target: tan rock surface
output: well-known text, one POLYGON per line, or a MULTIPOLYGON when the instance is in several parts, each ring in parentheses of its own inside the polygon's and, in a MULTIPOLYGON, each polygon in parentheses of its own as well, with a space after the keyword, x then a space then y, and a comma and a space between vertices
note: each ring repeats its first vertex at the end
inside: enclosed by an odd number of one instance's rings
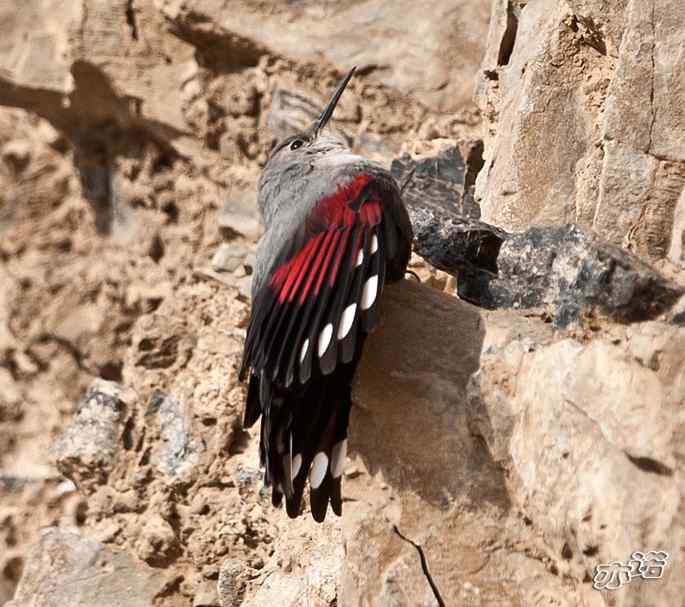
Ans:
MULTIPOLYGON (((47 449, 61 432, 93 378, 121 382, 135 320, 152 312, 190 282, 199 290, 205 280, 231 284, 244 296, 249 290, 251 259, 250 242, 260 234, 254 207, 254 184, 275 133, 269 111, 279 90, 305 98, 315 113, 343 67, 332 58, 295 63, 294 57, 226 25, 230 19, 238 27, 236 7, 253 14, 252 3, 198 3, 191 12, 177 4, 147 0, 69 4, 33 0, 0 6, 3 36, 0 46, 0 317, 0 541, 0 603, 10 598, 22 572, 27 552, 41 526, 86 521, 84 500, 58 475, 47 449), (244 255, 215 270, 210 263, 221 243, 244 246, 244 255)), ((384 79, 368 73, 357 77, 336 116, 357 146, 386 161, 425 124, 428 138, 453 137, 477 123, 473 110, 439 116, 413 98, 384 84, 384 79)), ((470 46, 459 69, 475 71, 488 9, 481 1, 463 4, 469 15, 481 15, 449 43, 452 57, 464 39, 470 46)), ((140 351, 139 358, 166 378, 164 366, 193 342, 169 343, 158 329, 149 331, 153 355, 140 351)), ((449 81, 449 93, 460 92, 458 104, 466 103, 471 85, 469 81, 449 81)), ((131 543, 144 555, 150 552, 149 538, 131 543)), ((222 416, 208 405, 205 424, 222 416)), ((280 17, 265 8, 264 17, 280 24, 280 17)), ((445 91, 430 90, 449 103, 445 91)), ((439 65, 444 76, 448 61, 439 65)))
POLYGON ((489 8, 487 0, 460 0, 448 3, 437 0, 402 0, 381 5, 373 1, 322 2, 309 0, 292 4, 271 1, 255 6, 246 3, 234 11, 221 10, 222 2, 205 2, 203 6, 190 8, 174 0, 161 1, 163 14, 173 21, 190 21, 189 15, 218 17, 218 28, 238 34, 283 55, 302 61, 324 60, 345 70, 357 65, 361 70, 377 72, 379 81, 415 98, 430 108, 443 112, 459 110, 471 104, 473 75, 482 55, 489 8))
MULTIPOLYGON (((239 429, 244 388, 235 377, 247 316, 254 241, 260 231, 253 206, 255 182, 273 137, 312 118, 341 70, 356 62, 362 67, 335 120, 357 149, 386 163, 403 151, 430 153, 474 136, 479 121, 468 103, 475 67, 485 49, 477 96, 486 120, 485 166, 477 182, 484 217, 509 229, 573 220, 594 228, 606 238, 654 261, 675 281, 682 280, 683 205, 681 5, 659 0, 528 2, 495 1, 487 37, 487 4, 480 0, 382 5, 374 1, 327 3, 124 1, 69 4, 31 0, 0 8, 0 253, 0 604, 23 605, 154 605, 158 607, 437 605, 415 547, 393 530, 421 546, 433 580, 447 605, 661 606, 683 603, 683 424, 685 302, 659 320, 623 325, 591 317, 559 333, 538 310, 486 312, 412 281, 388 290, 382 327, 370 340, 355 388, 350 460, 344 476, 345 517, 317 525, 307 518, 291 521, 262 494, 255 430, 239 429), (593 566, 649 549, 664 549, 672 555, 663 580, 637 581, 614 593, 591 590, 593 566), (349 35, 331 44, 338 29, 349 35)), ((453 293, 455 279, 415 259, 411 265, 429 285, 453 293)))
POLYGON ((681 4, 660 0, 630 0, 608 3, 594 0, 555 3, 553 8, 544 0, 524 2, 497 0, 493 5, 488 44, 477 89, 477 99, 487 121, 485 170, 478 175, 477 192, 485 220, 515 232, 534 224, 576 222, 595 229, 610 242, 627 247, 654 261, 666 257, 672 239, 682 239, 682 229, 671 235, 675 207, 685 185, 685 130, 681 104, 673 102, 685 86, 683 29, 685 25, 685 10, 681 4))
POLYGON ((129 555, 124 552, 109 549, 97 541, 80 536, 77 532, 52 529, 43 532, 39 543, 35 546, 26 571, 18 588, 14 600, 7 603, 7 607, 57 607, 65 605, 88 607, 95 605, 125 605, 129 607, 148 607, 164 585, 163 576, 152 568, 141 566, 129 555))
MULTIPOLYGON (((270 605, 279 597, 285 604, 340 605, 435 605, 415 548, 393 530, 422 546, 432 578, 447 604, 500 605, 604 605, 604 599, 589 585, 597 563, 628 559, 633 550, 665 549, 673 558, 662 581, 637 581, 615 595, 618 605, 674 605, 685 591, 676 573, 683 544, 681 421, 685 329, 654 322, 607 328, 607 335, 559 333, 538 317, 525 318, 513 312, 486 312, 409 280, 387 289, 381 329, 371 337, 354 390, 355 405, 351 423, 351 456, 345 474, 345 515, 320 526, 305 518, 294 522, 268 505, 268 495, 261 496, 255 433, 237 430, 242 389, 233 387, 246 309, 234 290, 213 282, 198 282, 137 323, 123 379, 137 391, 121 409, 127 415, 110 423, 119 436, 107 477, 95 485, 70 462, 89 469, 88 450, 63 441, 57 448, 58 465, 88 495, 90 532, 180 580, 171 596, 180 601, 217 582, 222 604, 270 605), (241 564, 229 575, 220 573, 236 560, 241 564)), ((81 436, 86 446, 98 438, 75 429, 86 420, 93 398, 84 401, 66 436, 81 436)))
POLYGON ((359 407, 353 414, 351 447, 372 478, 352 481, 355 510, 344 522, 347 548, 342 604, 433 604, 414 549, 394 535, 392 525, 424 547, 432 575, 448 604, 519 605, 603 605, 605 600, 589 584, 597 563, 628 559, 638 545, 669 552, 673 559, 663 582, 636 582, 616 594, 616 605, 675 605, 685 593, 677 572, 685 539, 682 512, 682 425, 678 417, 684 401, 679 386, 685 376, 685 330, 654 322, 613 329, 609 336, 578 340, 552 331, 544 322, 504 312, 487 313, 411 283, 388 289, 382 329, 371 338, 355 393, 359 407))
POLYGON ((165 589, 155 596, 159 604, 236 605, 249 597, 253 606, 271 604, 280 593, 293 592, 292 605, 301 605, 305 599, 327 606, 335 596, 342 560, 339 521, 332 520, 320 527, 307 518, 291 522, 283 512, 273 511, 268 495, 262 493, 255 430, 243 431, 239 427, 245 388, 237 383, 237 373, 248 309, 236 287, 228 287, 215 279, 197 278, 165 300, 156 312, 141 317, 134 330, 124 370, 125 393, 109 383, 94 382, 53 451, 60 471, 73 480, 88 499, 89 530, 95 538, 134 554, 139 560, 165 572, 165 589), (105 461, 92 459, 93 451, 105 455, 105 461), (108 449, 114 437, 116 449, 108 449))

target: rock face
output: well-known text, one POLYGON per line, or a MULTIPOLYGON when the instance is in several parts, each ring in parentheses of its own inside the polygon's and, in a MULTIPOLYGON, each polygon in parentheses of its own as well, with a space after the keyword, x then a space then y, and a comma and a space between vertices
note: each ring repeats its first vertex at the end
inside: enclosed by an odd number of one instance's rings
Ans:
MULTIPOLYGON (((481 210, 473 201, 473 188, 476 176, 482 167, 482 142, 474 141, 461 146, 454 145, 446 148, 435 155, 421 158, 413 158, 407 154, 392 162, 391 171, 403 189, 403 199, 409 210, 437 209, 446 210, 467 218, 479 219, 481 210)), ((412 224, 417 222, 412 218, 412 224)))
POLYGON ((457 292, 462 299, 488 309, 509 308, 524 310, 536 309, 547 315, 558 328, 580 323, 582 317, 605 316, 619 322, 629 322, 652 319, 669 312, 684 293, 685 289, 628 253, 601 240, 573 224, 556 227, 534 227, 520 234, 510 235, 483 222, 465 220, 458 215, 425 208, 412 213, 416 228, 416 251, 434 265, 457 277, 457 292))
POLYGON ((457 277, 457 293, 461 298, 486 308, 542 309, 558 327, 565 327, 580 320, 581 315, 604 315, 621 322, 650 319, 668 311, 684 292, 682 287, 667 279, 633 255, 597 237, 576 225, 532 227, 518 234, 511 234, 478 219, 478 209, 472 201, 467 170, 458 148, 454 147, 435 155, 416 160, 406 157, 394 160, 392 166, 393 173, 404 188, 404 195, 414 230, 414 251, 432 265, 457 277))
POLYGON ((154 597, 161 592, 164 582, 163 576, 150 567, 142 566, 125 552, 111 550, 95 540, 85 538, 74 532, 47 529, 34 549, 14 600, 7 603, 7 607, 55 607, 66 605, 83 607, 108 604, 135 607, 149 607, 153 602, 154 597))
MULTIPOLYGON (((494 460, 504 465, 515 506, 525 513, 533 528, 537 527, 560 575, 587 581, 597 563, 628 559, 636 545, 649 545, 651 550, 666 550, 672 557, 662 582, 631 583, 614 598, 605 596, 606 604, 633 605, 662 605, 680 601, 685 591, 677 579, 683 540, 682 489, 678 462, 682 461, 682 428, 674 414, 682 405, 682 394, 676 395, 683 378, 681 367, 682 329, 671 328, 659 323, 645 323, 622 330, 584 344, 565 338, 539 348, 524 337, 495 345, 486 341, 480 368, 471 387, 472 430, 485 438, 494 460)), ((576 591, 585 591, 588 582, 576 584, 576 591)), ((584 604, 579 598, 565 597, 575 603, 584 604)))
POLYGON ((451 273, 458 278, 459 296, 469 300, 471 291, 479 305, 486 305, 487 285, 497 271, 497 258, 501 245, 508 234, 491 225, 479 221, 480 210, 473 200, 473 192, 475 177, 482 166, 482 145, 480 141, 468 141, 459 146, 453 145, 434 153, 415 158, 406 154, 392 161, 391 170, 402 189, 402 194, 410 216, 414 233, 413 250, 435 268, 451 273))
POLYGON ((576 223, 595 230, 612 244, 623 246, 655 261, 667 256, 671 241, 682 241, 682 222, 673 222, 674 213, 685 182, 685 144, 682 105, 673 102, 685 88, 685 42, 681 34, 685 24, 685 8, 678 3, 658 0, 628 0, 608 3, 599 0, 558 2, 552 7, 544 0, 521 2, 498 0, 494 1, 487 46, 477 86, 477 99, 486 120, 485 166, 478 179, 476 193, 485 220, 509 231, 521 231, 533 224, 576 223))
POLYGON ((477 303, 487 306, 522 308, 545 307, 556 326, 565 326, 579 321, 581 315, 604 315, 620 322, 632 322, 654 318, 668 311, 683 293, 683 288, 668 280, 638 259, 573 225, 549 228, 532 228, 523 233, 510 236, 502 246, 497 261, 498 275, 483 291, 483 299, 477 303))
MULTIPOLYGON (((676 559, 685 542, 685 522, 679 512, 682 489, 679 479, 683 439, 677 413, 682 404, 685 329, 658 322, 616 325, 594 336, 558 333, 545 320, 509 311, 486 312, 409 280, 387 288, 381 329, 370 338, 354 390, 349 463, 345 475, 345 516, 319 527, 307 519, 290 522, 281 511, 264 514, 269 496, 261 496, 254 437, 236 429, 242 393, 223 372, 236 366, 241 343, 230 327, 244 325, 246 305, 230 300, 230 290, 209 286, 204 295, 183 294, 139 322, 124 378, 137 389, 126 397, 126 419, 112 417, 106 437, 119 436, 107 478, 94 474, 103 465, 89 456, 102 436, 82 432, 82 445, 63 448, 59 461, 73 462, 65 471, 88 496, 91 528, 96 537, 133 551, 142 561, 182 578, 180 594, 192 593, 202 605, 329 605, 334 598, 339 605, 437 604, 412 541, 421 546, 432 581, 445 601, 480 604, 518 604, 601 605, 603 599, 590 585, 596 564, 628 558, 637 548, 665 550, 676 559), (147 339, 156 344, 146 352, 167 346, 153 337, 156 331, 176 337, 179 346, 165 368, 138 353, 147 339), (177 323, 191 307, 202 318, 221 308, 234 311, 213 325, 184 328, 177 323), (153 390, 162 382, 175 398, 153 390), (81 483, 83 479, 101 478, 99 485, 81 483), (226 326, 229 334, 219 339, 218 326, 226 326), (211 374, 201 380, 200 368, 211 374)), ((620 605, 674 605, 685 590, 673 560, 661 582, 635 581, 620 594, 620 605)), ((73 423, 81 424, 98 391, 112 387, 95 385, 73 423)))
MULTIPOLYGON (((248 310, 238 287, 199 274, 189 286, 178 288, 176 297, 166 299, 155 313, 142 316, 134 329, 122 379, 126 386, 97 380, 86 393, 73 420, 52 448, 58 469, 75 484, 88 503, 89 532, 93 538, 134 556, 141 575, 152 567, 162 579, 152 596, 160 604, 220 607, 248 604, 257 607, 269 605, 328 605, 335 598, 343 560, 339 521, 329 521, 322 529, 306 518, 292 523, 283 512, 273 511, 268 494, 263 494, 255 430, 245 432, 240 427, 245 388, 236 381, 248 310)), ((104 579, 92 605, 107 604, 108 580, 104 579)), ((46 591, 49 600, 56 604, 60 595, 46 591)), ((142 603, 149 599, 133 588, 142 603)))
MULTIPOLYGON (((263 45, 283 55, 304 61, 322 58, 346 71, 356 64, 363 71, 377 71, 380 81, 406 94, 413 94, 425 105, 439 111, 454 111, 471 102, 471 77, 483 53, 483 40, 480 36, 486 30, 489 11, 488 2, 461 0, 448 4, 436 0, 420 3, 404 0, 381 6, 374 1, 350 2, 319 2, 308 0, 292 5, 269 1, 269 12, 252 7, 247 3, 237 11, 224 11, 217 20, 218 29, 235 32, 249 40, 245 47, 263 45)), ((169 19, 199 29, 208 19, 216 19, 218 2, 191 9, 175 1, 160 2, 163 14, 169 19)))
POLYGON ((99 129, 105 126, 114 132, 136 131, 199 165, 223 181, 236 179, 236 171, 219 165, 242 164, 264 154, 262 108, 270 106, 272 93, 278 106, 289 98, 304 98, 305 110, 322 101, 318 96, 336 81, 333 69, 344 71, 357 64, 361 72, 370 76, 363 109, 348 92, 335 118, 380 132, 391 138, 434 118, 433 113, 471 109, 472 79, 482 55, 489 8, 484 0, 462 0, 449 6, 437 0, 421 5, 405 0, 380 9, 375 1, 335 3, 301 2, 294 7, 277 2, 258 7, 249 2, 222 3, 211 0, 191 7, 177 1, 119 0, 112 3, 93 0, 60 11, 44 0, 31 0, 18 11, 10 4, 0 10, 3 23, 7 24, 0 62, 0 104, 30 109, 56 125, 78 147, 87 148, 77 161, 85 179, 95 180, 93 197, 111 198, 118 186, 110 165, 112 156, 129 155, 125 136, 104 145, 99 129), (290 87, 271 81, 264 72, 282 72, 290 87), (292 60, 303 62, 310 67, 298 67, 292 60), (418 102, 406 99, 413 94, 418 102))
MULTIPOLYGON (((373 31, 374 3, 261 5, 260 30, 253 35, 255 4, 247 2, 201 2, 189 8, 180 2, 89 0, 67 6, 46 0, 0 5, 3 33, 0 49, 0 393, 0 605, 12 597, 39 528, 63 523, 84 526, 88 517, 104 520, 111 515, 107 497, 84 501, 101 487, 126 482, 142 490, 148 474, 191 484, 207 458, 218 456, 190 430, 227 421, 212 405, 189 427, 189 409, 200 407, 191 387, 180 393, 165 381, 180 372, 195 343, 183 326, 197 311, 174 315, 174 327, 148 326, 130 355, 133 327, 179 293, 212 296, 223 285, 231 286, 231 297, 244 303, 249 290, 254 240, 261 232, 254 205, 256 179, 274 138, 315 113, 343 70, 363 52, 368 58, 337 110, 335 121, 358 148, 387 163, 422 128, 427 134, 420 139, 454 136, 477 125, 469 98, 486 31, 488 6, 479 0, 459 3, 459 11, 433 4, 437 15, 418 33, 411 28, 413 12, 396 7, 393 27, 403 27, 416 43, 410 74, 404 45, 388 45, 389 24, 377 39, 385 54, 383 65, 373 61, 360 22, 373 31), (108 412, 83 401, 84 394, 98 377, 139 395, 88 426, 90 411, 108 412), (133 431, 145 425, 136 415, 150 408, 156 393, 161 406, 150 411, 150 458, 139 478, 126 469, 134 459, 133 431), (301 54, 343 21, 342 14, 358 31, 346 37, 345 57, 301 54), (308 44, 281 46, 284 17, 319 25, 308 44), (156 369, 156 385, 123 382, 127 357, 135 368, 156 369), (47 447, 57 438, 60 467, 79 482, 80 494, 61 476, 47 447), (419 101, 405 93, 421 79, 426 85, 419 101), (129 460, 106 450, 123 440, 129 460), (421 72, 429 60, 435 67, 429 83, 421 72), (451 79, 456 59, 466 77, 451 79), (169 450, 157 448, 157 440, 169 440, 169 450), (449 29, 449 22, 464 24, 459 32, 449 29), (460 110, 439 115, 437 107, 460 110)), ((167 522, 160 523, 156 509, 150 511, 152 535, 160 537, 161 561, 176 553, 167 522)), ((184 585, 173 581, 164 598, 192 603, 193 592, 217 580, 203 577, 184 585)), ((150 538, 132 541, 135 553, 146 557, 157 549, 150 538)), ((129 493, 123 499, 133 535, 143 524, 130 514, 129 493)), ((157 484, 142 502, 166 493, 157 484)), ((103 541, 121 542, 113 527, 103 541)), ((220 564, 211 550, 206 553, 216 571, 220 564)), ((247 544, 262 544, 246 532, 247 544)), ((304 550, 294 539, 292 553, 304 550)), ((224 318, 224 308, 211 313, 224 318)))
POLYGON ((393 525, 423 547, 434 580, 447 604, 519 605, 600 605, 615 599, 617 605, 661 605, 677 603, 685 591, 678 577, 679 555, 685 540, 681 503, 682 428, 676 413, 682 405, 684 329, 653 322, 613 328, 605 335, 582 341, 552 331, 548 324, 510 312, 486 312, 410 283, 389 289, 382 329, 371 338, 355 393, 359 408, 353 413, 351 443, 357 459, 356 470, 368 470, 372 478, 355 478, 354 510, 344 521, 347 552, 342 604, 435 604, 413 548, 393 533, 393 525), (634 582, 612 598, 592 590, 590 582, 596 564, 626 559, 641 545, 668 552, 673 557, 663 581, 634 582), (444 353, 442 357, 425 356, 434 349, 444 353))
POLYGON ((76 483, 84 492, 90 492, 95 487, 106 482, 112 463, 120 445, 120 437, 130 395, 125 395, 126 389, 114 383, 100 380, 95 382, 89 389, 80 403, 73 421, 67 426, 59 439, 53 446, 53 455, 62 474, 76 483))
POLYGON ((682 144, 683 7, 662 0, 460 1, 454 2, 199 2, 131 0, 66 3, 33 0, 0 6, 0 323, 0 605, 139 605, 203 607, 470 605, 475 606, 646 607, 683 604, 682 556, 685 545, 683 502, 685 331, 682 261, 685 204, 682 144), (256 180, 272 141, 316 117, 326 94, 352 63, 360 67, 334 118, 355 149, 389 166, 403 185, 416 236, 412 268, 427 284, 406 281, 386 289, 381 327, 368 341, 355 386, 343 518, 289 520, 262 489, 257 430, 240 428, 245 390, 236 377, 248 316, 255 241, 261 230, 254 203, 256 180), (595 567, 652 550, 669 553, 663 579, 634 579, 618 591, 592 589, 595 567), (469 102, 475 71, 483 61, 476 88, 484 129, 469 102))

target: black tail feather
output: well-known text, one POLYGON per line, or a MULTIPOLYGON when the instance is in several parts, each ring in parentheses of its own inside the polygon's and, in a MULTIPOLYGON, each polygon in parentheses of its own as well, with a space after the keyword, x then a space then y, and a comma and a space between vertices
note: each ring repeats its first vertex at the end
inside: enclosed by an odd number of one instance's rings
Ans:
POLYGON ((341 441, 346 440, 351 404, 351 380, 361 352, 364 338, 358 340, 356 354, 351 363, 341 365, 329 376, 318 375, 298 391, 281 390, 275 385, 269 385, 272 406, 263 415, 260 448, 260 458, 265 466, 265 484, 271 487, 272 504, 277 507, 285 500, 287 514, 293 519, 301 514, 303 494, 308 480, 310 487, 310 505, 313 518, 320 523, 325 519, 329 501, 335 514, 340 515, 342 511, 341 480, 342 464, 335 459, 345 457, 340 447, 341 441))
POLYGON ((243 422, 243 428, 249 428, 258 420, 262 413, 259 398, 259 379, 257 375, 251 374, 249 383, 244 415, 243 422))
POLYGON ((341 480, 346 449, 347 429, 351 404, 351 384, 366 335, 377 326, 379 319, 379 301, 385 283, 401 279, 410 254, 411 229, 394 184, 376 176, 361 175, 370 180, 361 192, 351 194, 354 181, 332 196, 322 199, 274 259, 254 296, 240 378, 251 372, 243 424, 248 428, 262 416, 260 440, 260 459, 265 468, 265 484, 270 487, 274 506, 285 501, 287 514, 293 518, 301 513, 304 490, 309 479, 311 512, 315 520, 323 522, 330 502, 334 514, 342 513, 341 480))

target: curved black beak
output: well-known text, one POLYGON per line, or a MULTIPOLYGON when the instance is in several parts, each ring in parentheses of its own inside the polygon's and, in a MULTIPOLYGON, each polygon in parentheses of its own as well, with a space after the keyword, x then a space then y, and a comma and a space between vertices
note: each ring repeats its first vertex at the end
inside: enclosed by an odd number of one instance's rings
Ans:
POLYGON ((341 96, 347 85, 357 69, 355 65, 338 85, 334 93, 315 124, 313 132, 313 137, 316 138, 321 130, 324 128, 330 119, 341 96))

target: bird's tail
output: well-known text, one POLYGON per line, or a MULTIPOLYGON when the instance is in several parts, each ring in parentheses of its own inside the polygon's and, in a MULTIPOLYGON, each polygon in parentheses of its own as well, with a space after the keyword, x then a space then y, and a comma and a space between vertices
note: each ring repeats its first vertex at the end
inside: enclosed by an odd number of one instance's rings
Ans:
POLYGON ((260 459, 265 468, 264 484, 271 487, 273 504, 278 507, 285 496, 287 514, 293 519, 300 514, 305 486, 308 478, 310 489, 310 505, 313 518, 319 522, 324 521, 329 501, 334 513, 340 516, 342 512, 341 480, 347 451, 347 433, 351 403, 351 385, 362 344, 357 345, 357 354, 350 363, 339 365, 331 375, 314 377, 300 390, 281 391, 265 377, 253 377, 248 393, 245 425, 251 425, 259 416, 260 385, 269 381, 267 402, 271 405, 262 412, 260 439, 260 459))

